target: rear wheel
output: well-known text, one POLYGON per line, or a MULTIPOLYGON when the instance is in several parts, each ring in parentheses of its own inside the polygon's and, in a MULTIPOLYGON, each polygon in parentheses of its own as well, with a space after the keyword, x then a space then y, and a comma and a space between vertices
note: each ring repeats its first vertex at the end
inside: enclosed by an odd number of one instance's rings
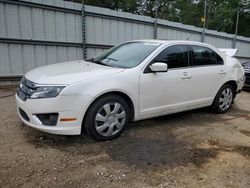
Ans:
POLYGON ((98 140, 108 140, 113 139, 119 136, 123 131, 128 123, 129 118, 129 114, 130 114, 128 105, 125 100, 121 97, 116 95, 109 95, 100 98, 91 105, 86 115, 85 122, 85 129, 88 134, 89 135, 98 140))
POLYGON ((234 95, 233 87, 229 84, 226 84, 220 89, 216 96, 212 105, 213 110, 218 113, 225 113, 230 107, 233 101, 234 95))

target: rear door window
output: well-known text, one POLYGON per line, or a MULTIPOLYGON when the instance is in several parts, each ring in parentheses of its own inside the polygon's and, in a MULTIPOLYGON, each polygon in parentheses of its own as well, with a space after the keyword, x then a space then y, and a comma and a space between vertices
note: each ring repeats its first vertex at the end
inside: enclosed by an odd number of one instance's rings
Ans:
POLYGON ((192 50, 193 57, 192 66, 196 66, 213 65, 222 65, 223 63, 223 59, 215 52, 211 49, 206 47, 193 45, 191 46, 192 50))

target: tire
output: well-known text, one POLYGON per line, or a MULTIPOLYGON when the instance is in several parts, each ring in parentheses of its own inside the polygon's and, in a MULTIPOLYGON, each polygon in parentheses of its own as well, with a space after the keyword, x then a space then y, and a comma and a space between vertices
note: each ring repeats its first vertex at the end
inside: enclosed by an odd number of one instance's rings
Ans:
POLYGON ((235 93, 232 86, 230 84, 226 84, 221 87, 216 96, 211 107, 214 112, 219 113, 221 114, 226 112, 231 106, 232 105, 235 93))
POLYGON ((124 130, 128 123, 130 116, 130 112, 129 107, 126 101, 121 97, 117 95, 107 95, 100 98, 93 102, 93 103, 88 110, 86 114, 84 125, 85 130, 87 134, 97 140, 110 140, 118 137, 124 130))

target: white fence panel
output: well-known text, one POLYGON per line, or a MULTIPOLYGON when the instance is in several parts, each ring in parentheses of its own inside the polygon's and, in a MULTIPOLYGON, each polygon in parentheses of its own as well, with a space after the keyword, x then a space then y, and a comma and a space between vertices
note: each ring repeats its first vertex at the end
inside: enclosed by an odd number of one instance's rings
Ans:
MULTIPOLYGON (((89 58, 95 56, 104 50, 114 45, 125 41, 137 39, 152 39, 156 36, 159 39, 201 41, 202 29, 192 26, 164 20, 157 20, 157 27, 154 26, 155 19, 153 18, 102 8, 85 5, 83 10, 82 4, 59 0, 21 0, 17 1, 7 0, 0 0, 0 76, 9 75, 20 75, 25 73, 33 68, 58 62, 81 59, 84 57, 89 58)), ((210 30, 206 30, 205 37, 205 42, 220 48, 232 48, 234 35, 214 31, 210 30)), ((250 38, 242 37, 238 37, 235 47, 239 49, 237 56, 242 61, 250 60, 250 38)))

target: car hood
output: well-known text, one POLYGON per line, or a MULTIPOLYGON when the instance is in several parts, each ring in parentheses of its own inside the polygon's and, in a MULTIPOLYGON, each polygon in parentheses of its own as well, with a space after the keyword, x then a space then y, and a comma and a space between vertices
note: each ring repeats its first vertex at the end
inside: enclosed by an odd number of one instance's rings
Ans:
POLYGON ((60 63, 58 63, 37 68, 27 73, 25 76, 27 79, 38 84, 51 84, 66 85, 70 84, 84 80, 93 78, 101 76, 104 76, 116 73, 118 73, 124 70, 125 69, 112 67, 97 64, 90 62, 79 60, 80 61, 75 61, 60 63))

